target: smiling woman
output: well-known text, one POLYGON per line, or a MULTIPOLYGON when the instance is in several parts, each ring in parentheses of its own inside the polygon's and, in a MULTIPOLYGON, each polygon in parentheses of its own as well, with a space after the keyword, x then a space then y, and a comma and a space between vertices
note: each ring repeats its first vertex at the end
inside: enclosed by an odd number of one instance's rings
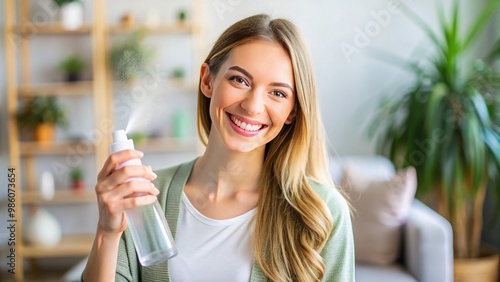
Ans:
POLYGON ((345 200, 332 183, 327 168, 324 132, 316 99, 315 82, 308 50, 302 36, 291 22, 281 19, 272 19, 266 15, 257 15, 242 20, 229 27, 219 38, 201 66, 198 105, 198 127, 200 137, 207 147, 205 153, 193 161, 153 173, 149 167, 139 166, 116 169, 117 164, 130 159, 142 157, 141 153, 133 150, 116 153, 110 156, 100 172, 96 189, 99 201, 100 217, 95 240, 84 275, 84 281, 354 281, 354 248, 349 208, 345 200), (166 264, 144 267, 139 264, 124 214, 125 210, 150 204, 157 199, 164 208, 179 254, 166 264), (154 186, 147 182, 126 181, 134 176, 153 180, 154 186), (128 197, 134 192, 144 192, 138 197, 128 197))

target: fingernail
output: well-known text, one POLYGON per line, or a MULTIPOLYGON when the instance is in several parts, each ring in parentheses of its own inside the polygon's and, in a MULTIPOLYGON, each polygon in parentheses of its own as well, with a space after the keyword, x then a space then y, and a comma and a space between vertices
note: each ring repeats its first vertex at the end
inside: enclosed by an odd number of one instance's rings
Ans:
POLYGON ((155 190, 155 195, 157 195, 161 192, 155 187, 154 192, 155 190))
POLYGON ((136 151, 138 157, 143 157, 144 155, 144 153, 140 151, 136 151))
POLYGON ((153 172, 152 173, 154 177, 155 180, 157 178, 157 174, 153 172))

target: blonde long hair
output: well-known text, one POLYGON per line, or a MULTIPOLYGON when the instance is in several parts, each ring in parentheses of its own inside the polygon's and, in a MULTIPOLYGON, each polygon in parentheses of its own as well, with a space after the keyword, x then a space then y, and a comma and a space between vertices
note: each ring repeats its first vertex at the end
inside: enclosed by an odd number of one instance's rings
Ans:
MULTIPOLYGON (((266 145, 265 156, 255 231, 255 257, 264 274, 272 281, 321 281, 325 271, 325 265, 320 254, 333 228, 333 221, 328 208, 311 187, 308 178, 329 186, 334 187, 328 172, 324 129, 317 104, 315 81, 308 48, 305 41, 292 23, 283 19, 272 19, 267 15, 255 15, 235 23, 222 34, 205 60, 211 73, 216 75, 232 49, 253 40, 266 40, 278 43, 288 52, 293 66, 296 94, 296 116, 290 125, 285 124, 278 136, 266 145)), ((206 144, 212 123, 209 112, 210 99, 198 90, 198 132, 202 141, 206 144)))

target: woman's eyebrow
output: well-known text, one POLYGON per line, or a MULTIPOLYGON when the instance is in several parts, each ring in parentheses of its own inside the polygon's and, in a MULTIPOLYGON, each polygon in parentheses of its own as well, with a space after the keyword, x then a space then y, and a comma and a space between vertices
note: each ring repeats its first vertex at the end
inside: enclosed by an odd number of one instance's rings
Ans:
POLYGON ((294 92, 293 88, 289 85, 290 84, 278 82, 274 82, 269 84, 272 86, 275 86, 288 88, 293 94, 294 92))
POLYGON ((249 72, 242 68, 238 66, 233 66, 228 69, 230 70, 235 70, 240 72, 243 73, 243 74, 251 79, 253 79, 253 77, 249 72))
MULTIPOLYGON (((238 66, 233 66, 228 69, 230 70, 235 70, 240 72, 251 79, 253 79, 253 77, 249 72, 242 68, 238 66)), ((288 88, 293 93, 294 91, 292 87, 289 84, 280 82, 274 82, 269 84, 272 86, 275 86, 288 88)))

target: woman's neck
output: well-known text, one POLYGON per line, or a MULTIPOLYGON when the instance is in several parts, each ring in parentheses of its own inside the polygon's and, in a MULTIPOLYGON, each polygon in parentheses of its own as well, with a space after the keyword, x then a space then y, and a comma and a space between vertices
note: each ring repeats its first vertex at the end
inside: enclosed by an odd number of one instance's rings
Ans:
POLYGON ((204 192, 212 193, 218 197, 231 197, 242 192, 258 193, 262 171, 264 156, 264 147, 255 149, 250 152, 237 152, 228 150, 224 145, 217 142, 209 142, 204 154, 198 159, 194 166, 190 180, 193 180, 198 186, 203 185, 204 192))

